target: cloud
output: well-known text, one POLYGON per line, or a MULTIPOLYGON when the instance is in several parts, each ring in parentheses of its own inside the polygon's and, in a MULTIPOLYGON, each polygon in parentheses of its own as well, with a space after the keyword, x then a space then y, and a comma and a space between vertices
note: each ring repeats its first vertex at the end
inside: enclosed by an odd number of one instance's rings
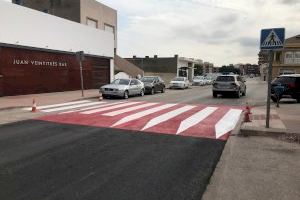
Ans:
POLYGON ((298 4, 300 3, 300 1, 298 0, 279 0, 280 3, 289 5, 298 4))

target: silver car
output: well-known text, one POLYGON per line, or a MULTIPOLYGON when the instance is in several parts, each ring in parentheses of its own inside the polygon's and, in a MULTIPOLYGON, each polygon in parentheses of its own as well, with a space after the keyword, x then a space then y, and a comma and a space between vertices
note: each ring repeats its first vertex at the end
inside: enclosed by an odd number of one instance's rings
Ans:
POLYGON ((212 90, 213 94, 213 97, 216 98, 218 94, 232 93, 236 95, 238 98, 246 95, 246 88, 245 81, 241 76, 237 75, 219 75, 213 84, 212 90))
POLYGON ((145 91, 143 83, 137 79, 115 79, 111 84, 105 85, 101 87, 99 92, 102 93, 103 98, 112 97, 110 96, 122 97, 126 99, 130 96, 131 96, 137 95, 144 96, 144 91, 145 91))

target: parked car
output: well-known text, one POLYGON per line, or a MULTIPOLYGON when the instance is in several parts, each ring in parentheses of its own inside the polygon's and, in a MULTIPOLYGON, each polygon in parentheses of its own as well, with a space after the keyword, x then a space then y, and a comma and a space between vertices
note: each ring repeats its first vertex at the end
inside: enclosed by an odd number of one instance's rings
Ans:
POLYGON ((206 77, 205 76, 206 84, 210 85, 213 84, 213 78, 211 77, 206 77))
POLYGON ((254 78, 254 74, 250 74, 249 76, 250 78, 254 78))
POLYGON ((192 85, 196 85, 194 86, 200 85, 201 86, 206 85, 206 81, 207 82, 203 76, 194 76, 192 85))
POLYGON ((242 76, 236 75, 222 75, 217 77, 212 87, 213 97, 216 98, 218 94, 222 94, 231 93, 235 94, 238 98, 246 95, 246 89, 245 80, 240 77, 242 76))
POLYGON ((165 91, 165 84, 163 80, 158 76, 145 76, 141 78, 141 80, 144 84, 145 89, 145 93, 154 94, 159 91, 162 93, 166 92, 165 91))
POLYGON ((177 77, 175 78, 171 81, 169 86, 171 90, 172 89, 176 88, 180 89, 184 89, 188 88, 190 83, 189 84, 189 80, 185 77, 177 77))
POLYGON ((125 99, 126 99, 130 96, 139 95, 144 96, 144 92, 145 90, 144 85, 140 80, 136 79, 115 79, 111 84, 105 85, 101 87, 99 92, 102 93, 103 98, 112 97, 110 96, 122 97, 125 99))
POLYGON ((271 98, 273 102, 276 102, 275 87, 279 85, 284 87, 283 93, 281 95, 280 93, 279 99, 284 98, 291 98, 296 99, 299 104, 300 102, 300 74, 291 74, 287 75, 282 75, 273 80, 271 86, 271 98))

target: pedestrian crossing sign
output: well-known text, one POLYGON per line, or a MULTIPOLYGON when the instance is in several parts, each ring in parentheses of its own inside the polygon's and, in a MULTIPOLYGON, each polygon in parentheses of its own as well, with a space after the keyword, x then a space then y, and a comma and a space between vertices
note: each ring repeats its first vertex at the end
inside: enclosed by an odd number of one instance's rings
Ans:
POLYGON ((282 49, 284 45, 285 35, 285 29, 283 28, 275 28, 271 29, 262 29, 261 32, 260 45, 260 49, 268 50, 275 49, 282 49))

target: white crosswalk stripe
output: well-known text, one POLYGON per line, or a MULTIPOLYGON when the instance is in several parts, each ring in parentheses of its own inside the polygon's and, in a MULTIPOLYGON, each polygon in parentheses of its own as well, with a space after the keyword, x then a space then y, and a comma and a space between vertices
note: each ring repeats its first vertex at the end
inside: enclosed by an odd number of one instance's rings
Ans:
MULTIPOLYGON (((83 100, 81 101, 77 101, 65 103, 57 104, 48 105, 42 106, 38 106, 37 108, 38 110, 52 108, 60 107, 65 106, 73 105, 77 104, 88 103, 92 101, 87 100, 83 100)), ((29 111, 33 108, 29 107, 27 108, 22 109, 28 111, 29 111)))
POLYGON ((140 103, 142 102, 129 102, 127 103, 126 103, 118 105, 107 107, 98 109, 88 110, 90 111, 81 112, 81 114, 92 114, 101 112, 105 111, 119 108, 128 106, 140 103))
POLYGON ((127 116, 123 118, 114 124, 113 123, 112 127, 120 125, 125 123, 128 122, 138 119, 142 117, 144 117, 151 114, 158 112, 165 109, 170 108, 178 104, 166 104, 164 105, 163 105, 153 108, 143 111, 127 116))
POLYGON ((47 109, 42 109, 43 112, 55 112, 59 111, 72 109, 77 108, 90 106, 99 104, 100 103, 102 102, 91 102, 89 103, 80 104, 78 105, 79 104, 69 106, 65 106, 56 108, 55 106, 55 108, 47 109))
POLYGON ((69 111, 62 112, 59 114, 64 114, 78 112, 89 110, 96 109, 104 107, 106 107, 119 104, 124 103, 123 101, 121 102, 113 102, 115 103, 102 102, 101 105, 100 105, 89 107, 78 109, 73 110, 69 111))
POLYGON ((205 119, 210 115, 215 112, 218 108, 216 107, 208 107, 198 112, 186 119, 182 121, 176 133, 177 134, 179 134, 193 126, 194 126, 199 123, 205 119))
POLYGON ((242 112, 242 110, 238 109, 230 109, 222 118, 222 119, 218 121, 215 125, 215 131, 217 140, 219 138, 230 131, 234 129, 236 125, 240 118, 240 116, 242 112))
POLYGON ((197 106, 185 106, 180 108, 179 108, 172 111, 166 113, 155 118, 154 118, 147 123, 142 129, 143 130, 150 128, 156 125, 166 121, 175 117, 196 107, 197 106))
POLYGON ((109 116, 115 116, 129 112, 137 110, 143 108, 149 107, 155 105, 159 104, 157 103, 147 103, 145 104, 139 105, 123 109, 107 113, 102 114, 102 115, 109 116))

